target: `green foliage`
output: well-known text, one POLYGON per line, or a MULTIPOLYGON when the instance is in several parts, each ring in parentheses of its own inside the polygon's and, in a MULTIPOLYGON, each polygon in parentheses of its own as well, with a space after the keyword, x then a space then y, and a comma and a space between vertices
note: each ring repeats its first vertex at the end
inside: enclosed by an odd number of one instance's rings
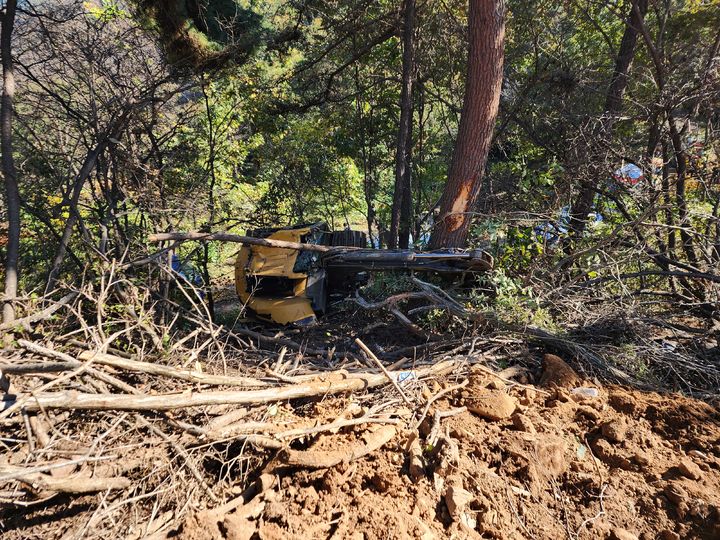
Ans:
POLYGON ((128 11, 122 8, 118 2, 114 0, 102 0, 98 6, 90 2, 84 4, 89 15, 104 23, 110 22, 114 19, 123 18, 128 18, 130 15, 128 11))
MULTIPOLYGON (((24 15, 22 40, 15 44, 23 69, 18 71, 16 153, 22 166, 24 287, 42 290, 65 223, 74 214, 69 204, 76 173, 113 121, 128 112, 129 121, 99 156, 96 167, 83 186, 77 213, 80 222, 72 236, 61 276, 71 280, 141 248, 149 231, 176 229, 239 229, 322 220, 334 227, 369 228, 374 239, 390 225, 400 92, 401 47, 397 32, 397 2, 340 0, 330 4, 269 0, 137 0, 135 10, 122 0, 51 0, 39 8, 56 11, 68 21, 44 27, 24 15)), ((604 193, 596 204, 605 219, 574 242, 579 254, 573 263, 587 279, 604 275, 610 255, 592 246, 624 247, 635 240, 630 222, 657 219, 668 228, 644 235, 652 249, 663 250, 682 218, 674 191, 677 165, 667 133, 667 106, 675 113, 689 157, 687 225, 698 231, 710 230, 717 213, 717 143, 712 128, 718 93, 715 78, 703 78, 720 17, 716 2, 671 2, 650 10, 646 22, 652 37, 662 38, 662 59, 667 71, 664 90, 658 90, 653 60, 639 38, 622 113, 603 141, 594 138, 615 64, 615 55, 626 26, 627 5, 512 1, 508 3, 505 79, 499 118, 471 240, 473 246, 489 246, 506 278, 498 278, 499 302, 509 310, 515 300, 528 312, 511 315, 516 320, 542 319, 527 291, 514 289, 502 280, 547 271, 564 259, 563 249, 545 244, 533 231, 534 226, 557 217, 560 208, 572 203, 582 182, 595 181, 604 193), (621 162, 638 162, 648 174, 645 184, 630 190, 615 188, 609 178, 621 162), (647 161, 652 157, 664 162, 671 193, 662 193, 661 165, 654 171, 647 161), (661 140, 646 157, 649 130, 657 120, 661 140), (693 156, 689 136, 703 144, 703 155, 693 156), (670 207, 646 216, 649 206, 662 204, 670 207)), ((465 84, 467 0, 451 0, 417 12, 412 161, 414 219, 430 214, 442 191, 455 140, 465 84)), ((212 275, 226 274, 232 246, 211 246, 206 254, 212 275)), ((199 263, 206 255, 199 247, 181 247, 180 256, 199 263)), ((427 233, 433 219, 427 219, 412 235, 427 233)), ((635 269, 634 262, 622 262, 620 270, 635 269)), ((676 240, 674 257, 684 257, 676 240)))
POLYGON ((542 306, 532 287, 524 284, 520 279, 509 276, 504 269, 498 268, 487 274, 480 279, 478 292, 474 293, 469 300, 471 305, 477 310, 492 310, 503 323, 516 326, 531 325, 551 331, 558 331, 557 325, 550 312, 542 306), (487 294, 487 290, 493 290, 492 296, 487 294))
POLYGON ((262 14, 251 3, 243 0, 132 0, 139 8, 141 23, 158 33, 169 60, 177 67, 185 68, 189 67, 198 74, 229 65, 241 65, 245 63, 264 37, 265 31, 262 14))
POLYGON ((546 244, 536 235, 531 227, 509 227, 507 234, 506 240, 502 248, 499 259, 499 265, 507 270, 518 272, 524 268, 530 267, 533 262, 545 252, 546 244))
POLYGON ((372 274, 370 282, 361 291, 362 296, 369 302, 383 300, 393 295, 406 292, 415 288, 409 275, 405 273, 391 272, 378 272, 372 274))
POLYGON ((362 180, 356 165, 350 158, 337 156, 332 146, 326 144, 327 125, 320 119, 313 121, 302 120, 295 123, 266 145, 265 159, 258 173, 258 178, 270 187, 260 202, 260 207, 267 209, 269 222, 285 224, 321 220, 325 221, 335 228, 341 228, 347 224, 361 222, 365 211, 362 197, 362 180))

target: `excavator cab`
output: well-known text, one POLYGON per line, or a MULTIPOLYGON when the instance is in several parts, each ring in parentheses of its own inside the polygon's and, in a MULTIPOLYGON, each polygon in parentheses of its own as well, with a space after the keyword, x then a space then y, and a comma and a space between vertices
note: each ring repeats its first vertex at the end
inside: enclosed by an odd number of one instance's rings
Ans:
MULTIPOLYGON (((241 248, 235 263, 235 283, 238 296, 245 305, 260 318, 281 324, 293 324, 299 326, 309 326, 316 322, 317 315, 326 312, 328 289, 328 277, 320 253, 262 246, 246 245, 241 248)), ((247 231, 248 236, 309 244, 332 246, 367 247, 366 233, 351 230, 331 231, 324 222, 283 228, 270 228, 247 231)))

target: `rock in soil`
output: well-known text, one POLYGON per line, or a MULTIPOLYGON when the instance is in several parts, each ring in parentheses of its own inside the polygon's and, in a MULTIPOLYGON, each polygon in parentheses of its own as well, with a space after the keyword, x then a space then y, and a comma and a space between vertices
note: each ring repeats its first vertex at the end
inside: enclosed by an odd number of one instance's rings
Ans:
POLYGON ((472 393, 474 394, 465 402, 468 410, 486 419, 495 421, 509 418, 515 410, 517 405, 515 399, 506 393, 501 391, 484 389, 480 389, 472 393))
POLYGON ((645 467, 649 465, 651 461, 647 454, 641 451, 637 451, 633 456, 632 461, 641 467, 645 467))
POLYGON ((564 360, 557 356, 552 354, 545 354, 543 358, 542 367, 543 369, 540 381, 540 386, 555 386, 563 388, 572 388, 581 385, 581 379, 577 374, 564 360))
POLYGON ((611 540, 639 540, 638 536, 624 529, 620 528, 616 528, 612 530, 612 531, 610 536, 611 540))
POLYGON ((665 487, 664 492, 669 501, 677 505, 684 503, 688 500, 688 494, 684 488, 680 484, 675 482, 671 482, 665 487))
POLYGON ((695 480, 700 480, 702 477, 702 471, 698 465, 688 458, 687 458, 680 461, 678 468, 682 474, 688 478, 695 480))
POLYGON ((529 433, 536 433, 536 430, 533 424, 528 417, 522 414, 515 413, 512 417, 513 425, 517 430, 529 433))
POLYGON ((588 406, 580 405, 582 406, 578 406, 576 413, 577 416, 584 416, 594 421, 600 420, 601 416, 600 412, 593 408, 588 406))
POLYGON ((624 441, 627 435, 628 427, 626 421, 620 417, 619 419, 613 420, 602 425, 602 433, 605 438, 612 442, 617 443, 624 441))
POLYGON ((460 519, 460 517, 466 507, 474 498, 473 494, 463 488, 462 480, 458 477, 452 477, 448 479, 448 484, 445 491, 444 499, 448 509, 449 514, 455 519, 460 519))
POLYGON ((256 531, 256 525, 250 520, 231 514, 226 516, 223 522, 227 540, 250 540, 256 531))
POLYGON ((552 477, 556 477, 564 473, 568 467, 568 463, 564 456, 566 448, 565 442, 561 438, 551 436, 543 439, 537 444, 536 449, 537 462, 542 467, 542 472, 552 477))

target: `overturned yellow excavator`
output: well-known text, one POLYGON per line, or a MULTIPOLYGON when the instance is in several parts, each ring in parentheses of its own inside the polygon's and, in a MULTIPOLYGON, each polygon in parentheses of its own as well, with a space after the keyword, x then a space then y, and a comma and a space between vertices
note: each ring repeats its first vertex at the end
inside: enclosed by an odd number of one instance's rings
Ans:
POLYGON ((315 323, 318 315, 326 311, 329 294, 347 293, 365 281, 369 271, 412 270, 460 274, 470 272, 485 272, 493 266, 492 257, 482 250, 461 251, 449 250, 422 252, 411 250, 387 250, 367 248, 366 233, 351 230, 331 231, 323 222, 283 228, 249 230, 246 237, 266 239, 278 245, 285 243, 303 244, 312 248, 303 249, 244 244, 235 262, 235 283, 238 296, 245 306, 259 317, 276 323, 306 326, 315 323))

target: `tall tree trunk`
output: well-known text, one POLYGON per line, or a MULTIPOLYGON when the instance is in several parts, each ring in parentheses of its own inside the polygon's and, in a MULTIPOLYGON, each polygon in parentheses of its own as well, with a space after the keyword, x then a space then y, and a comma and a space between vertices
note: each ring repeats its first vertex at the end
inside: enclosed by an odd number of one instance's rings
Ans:
POLYGON ((399 129, 397 141, 395 168, 395 179, 391 220, 389 244, 389 248, 408 247, 412 204, 411 199, 411 157, 412 117, 413 113, 412 100, 414 60, 414 48, 413 41, 415 18, 415 0, 405 0, 404 11, 403 37, 402 78, 399 129))
POLYGON ((682 248, 691 264, 697 267, 698 259, 694 249, 693 237, 687 230, 691 226, 686 197, 687 155, 683 143, 681 133, 677 128, 676 121, 671 111, 668 108, 667 115, 670 136, 676 164, 676 181, 675 186, 676 192, 675 203, 678 209, 679 214, 680 236, 682 243, 682 248))
MULTIPOLYGON (((216 155, 216 145, 217 141, 213 115, 206 82, 204 78, 201 81, 201 88, 204 98, 206 116, 208 124, 208 141, 209 151, 207 165, 209 178, 208 193, 208 205, 209 213, 206 230, 212 231, 214 226, 216 209, 215 200, 216 173, 215 169, 216 155)), ((209 243, 203 243, 203 249, 202 270, 208 309, 211 320, 215 321, 215 307, 209 270, 209 243)))
MULTIPOLYGON (((416 170, 420 171, 424 170, 425 160, 425 124, 426 120, 425 107, 425 97, 424 82, 420 80, 416 90, 417 116, 418 120, 417 127, 417 140, 416 144, 417 148, 416 156, 413 160, 413 164, 417 164, 416 170)), ((413 233, 416 244, 421 239, 422 231, 423 196, 422 183, 419 173, 415 179, 414 186, 415 190, 413 210, 413 233)))
MULTIPOLYGON (((613 75, 607 90, 603 116, 596 135, 588 142, 592 143, 611 134, 616 117, 621 112, 623 99, 628 83, 628 73, 633 61, 640 28, 648 8, 648 0, 632 0, 629 14, 626 20, 625 28, 619 49, 616 57, 613 75)), ((599 180, 605 175, 604 160, 594 155, 592 151, 587 151, 580 160, 589 164, 588 178, 582 183, 579 193, 572 206, 571 212, 570 227, 574 237, 582 237, 587 221, 587 217, 591 210, 599 180)))
POLYGON ((617 54, 613 76, 606 95, 605 111, 614 123, 614 118, 622 109, 622 102, 628 83, 628 74, 634 58, 641 23, 647 13, 648 5, 648 0, 632 0, 630 9, 630 13, 626 21, 625 28, 617 54), (637 4, 637 10, 632 7, 637 4))
MULTIPOLYGON (((366 129, 366 124, 371 123, 372 119, 372 109, 370 112, 369 118, 365 118, 363 110, 364 98, 364 93, 360 82, 359 65, 356 61, 354 69, 354 79, 356 91, 355 105, 356 113, 356 121, 359 133, 363 172, 363 191, 367 209, 366 214, 367 231, 371 246, 375 244, 373 237, 373 226, 376 214, 374 205, 375 197, 375 189, 373 175, 370 164, 372 148, 368 148, 366 129)), ((378 247, 380 247, 380 234, 378 230, 378 247)), ((353 45, 356 46, 355 37, 353 35, 353 45)))
POLYGON ((480 190, 498 109, 502 84, 505 28, 505 6, 503 0, 470 0, 468 25, 469 47, 465 93, 458 133, 447 182, 440 202, 440 215, 430 240, 430 247, 434 249, 445 247, 465 247, 471 220, 469 213, 476 203, 480 190))
POLYGON ((413 218, 412 183, 412 149, 413 145, 411 133, 406 141, 406 164, 403 179, 403 194, 401 207, 399 228, 398 235, 398 247, 404 249, 409 248, 411 229, 413 218))
POLYGON ((14 303, 17 297, 19 272, 18 265, 20 242, 20 199, 17 180, 17 175, 13 157, 12 136, 13 104, 15 89, 15 84, 11 50, 11 41, 15 18, 16 6, 16 0, 7 0, 0 25, 0 52, 2 60, 3 76, 2 99, 0 105, 0 149, 2 153, 2 170, 5 187, 6 204, 8 215, 8 240, 5 265, 5 283, 3 307, 3 324, 9 323, 15 320, 15 307, 14 303))
POLYGON ((74 181, 72 194, 69 204, 69 216, 64 225, 59 245, 53 260, 53 264, 50 270, 46 287, 46 291, 50 291, 54 288, 69 246, 73 231, 80 217, 78 206, 83 187, 96 165, 99 156, 105 149, 112 135, 103 137, 91 151, 87 154, 83 164, 77 174, 74 181))

